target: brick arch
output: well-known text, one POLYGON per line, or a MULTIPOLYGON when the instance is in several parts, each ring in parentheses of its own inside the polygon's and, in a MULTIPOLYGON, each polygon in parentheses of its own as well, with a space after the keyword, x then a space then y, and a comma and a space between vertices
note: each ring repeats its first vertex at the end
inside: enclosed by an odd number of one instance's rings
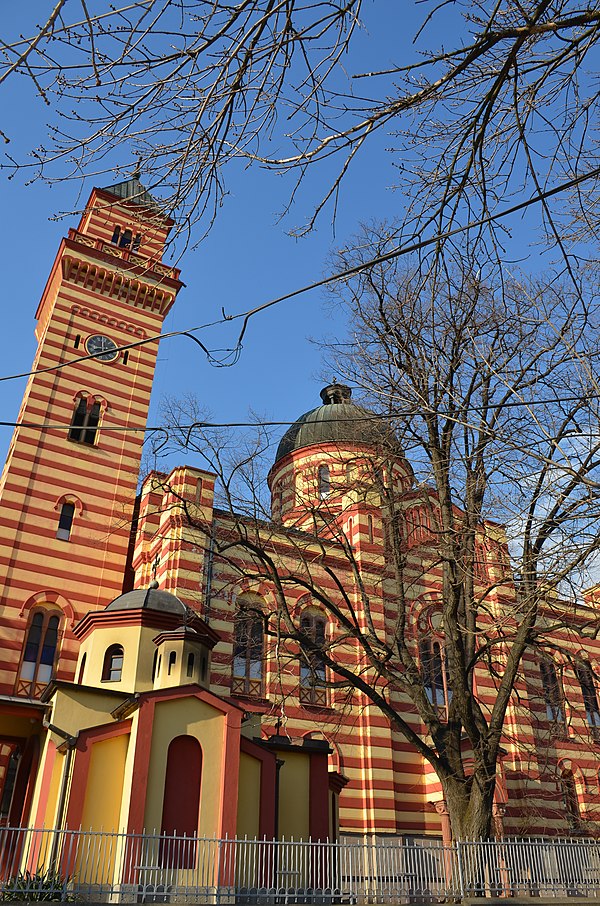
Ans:
POLYGON ((234 587, 231 593, 231 602, 235 609, 239 598, 245 595, 254 596, 261 599, 269 606, 274 607, 276 604, 275 596, 272 590, 266 582, 253 580, 249 578, 244 578, 234 587))
POLYGON ((577 662, 589 664, 596 678, 600 678, 600 659, 595 653, 580 647, 571 652, 565 659, 574 671, 577 662))
MULTIPOLYGON (((585 796, 587 789, 587 784, 581 768, 569 758, 561 758, 557 763, 558 775, 557 779, 563 798, 569 793, 566 793, 565 781, 572 780, 576 799, 575 803, 577 815, 571 814, 571 818, 581 818, 585 810, 585 796)), ((569 808, 566 802, 567 812, 569 808)))
POLYGON ((57 499, 54 505, 55 511, 59 511, 63 504, 70 503, 74 505, 76 515, 80 517, 84 509, 83 503, 79 497, 71 493, 67 492, 57 499))
POLYGON ((338 773, 343 774, 344 762, 344 758, 342 750, 339 744, 320 731, 316 730, 309 730, 302 734, 301 739, 309 739, 325 740, 332 750, 332 754, 328 756, 330 763, 338 773))
POLYGON ((426 592, 411 604, 408 611, 408 625, 415 635, 421 635, 425 632, 431 631, 428 624, 431 613, 441 609, 441 595, 434 592, 426 592))
POLYGON ((37 592, 30 596, 23 604, 20 611, 20 616, 28 615, 31 610, 36 607, 42 607, 49 604, 54 605, 54 607, 45 609, 54 609, 62 611, 72 625, 75 621, 75 612, 73 607, 69 600, 59 593, 53 590, 45 589, 37 592))
POLYGON ((90 391, 84 388, 77 391, 72 398, 75 405, 82 399, 87 400, 88 408, 96 402, 100 403, 102 415, 109 407, 108 400, 97 392, 90 391))

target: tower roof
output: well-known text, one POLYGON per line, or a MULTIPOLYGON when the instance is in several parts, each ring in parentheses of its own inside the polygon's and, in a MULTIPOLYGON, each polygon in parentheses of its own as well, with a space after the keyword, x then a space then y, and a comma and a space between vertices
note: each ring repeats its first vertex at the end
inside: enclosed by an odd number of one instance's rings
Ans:
POLYGON ((107 187, 103 187, 102 191, 109 193, 120 199, 130 201, 153 209, 158 213, 161 207, 158 203, 143 185, 139 179, 139 175, 136 171, 130 178, 107 187))
POLYGON ((373 447, 385 445, 389 447, 398 445, 391 425, 368 410, 354 403, 351 399, 352 392, 350 387, 335 382, 323 388, 320 393, 323 404, 303 414, 284 434, 279 444, 275 459, 275 463, 293 451, 316 444, 330 443, 359 445, 373 447))

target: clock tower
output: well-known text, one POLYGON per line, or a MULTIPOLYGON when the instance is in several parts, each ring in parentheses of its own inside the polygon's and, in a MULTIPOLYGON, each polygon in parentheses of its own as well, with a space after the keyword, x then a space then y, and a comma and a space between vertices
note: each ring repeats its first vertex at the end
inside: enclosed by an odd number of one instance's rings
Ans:
MULTIPOLYGON (((0 615, 3 643, 0 658, 0 702, 16 698, 33 706, 50 678, 73 679, 77 648, 71 629, 81 616, 106 604, 122 592, 141 454, 158 347, 157 337, 181 285, 178 269, 163 263, 162 257, 171 225, 136 176, 108 188, 94 189, 78 226, 63 238, 37 310, 37 350, 0 484, 0 615)), ((13 726, 12 739, 20 736, 13 726)))

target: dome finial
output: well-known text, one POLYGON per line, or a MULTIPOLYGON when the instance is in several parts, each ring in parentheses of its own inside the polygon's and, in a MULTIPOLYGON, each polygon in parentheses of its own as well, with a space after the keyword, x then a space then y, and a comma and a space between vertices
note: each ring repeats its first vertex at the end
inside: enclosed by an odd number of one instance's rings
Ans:
POLYGON ((323 388, 319 393, 324 404, 331 404, 346 403, 350 401, 352 393, 351 388, 342 384, 338 384, 334 376, 332 383, 323 388))

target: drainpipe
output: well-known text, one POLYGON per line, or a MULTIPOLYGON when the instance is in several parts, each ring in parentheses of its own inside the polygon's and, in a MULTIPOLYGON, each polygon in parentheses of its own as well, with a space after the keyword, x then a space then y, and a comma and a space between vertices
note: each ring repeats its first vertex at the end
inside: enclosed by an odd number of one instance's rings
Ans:
POLYGON ((214 528, 211 531, 205 564, 204 613, 204 619, 208 625, 210 622, 211 599, 215 541, 214 528))
POLYGON ((285 762, 284 760, 276 758, 276 765, 275 787, 274 794, 275 803, 274 826, 274 837, 277 841, 279 837, 279 809, 280 787, 280 771, 285 762))
MULTIPOLYGON (((74 749, 77 742, 77 736, 73 736, 55 725, 45 718, 43 718, 43 726, 48 730, 62 738, 64 742, 59 748, 66 748, 65 764, 63 770, 60 789, 58 799, 58 804, 55 823, 55 831, 60 832, 63 828, 63 824, 65 816, 67 798, 68 786, 71 773, 74 749)), ((59 833, 54 833, 50 854, 50 865, 55 871, 59 844, 59 833)))

